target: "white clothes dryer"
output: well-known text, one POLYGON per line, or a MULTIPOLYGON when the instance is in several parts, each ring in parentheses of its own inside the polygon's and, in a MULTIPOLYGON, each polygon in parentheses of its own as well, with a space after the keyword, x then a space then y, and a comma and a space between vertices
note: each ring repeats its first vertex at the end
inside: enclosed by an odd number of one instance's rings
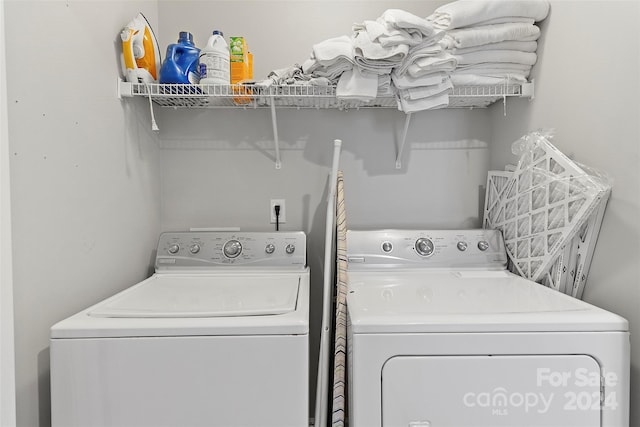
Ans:
POLYGON ((256 233, 238 232, 185 232, 161 234, 158 246, 154 274, 149 278, 51 327, 52 427, 128 426, 135 427, 247 426, 300 427, 308 426, 308 391, 309 271, 306 265, 306 236, 301 232, 256 233))
POLYGON ((373 231, 347 231, 348 287, 347 299, 348 321, 349 423, 351 427, 564 427, 629 426, 629 381, 630 355, 628 322, 619 316, 510 273, 506 270, 507 258, 501 234, 494 230, 428 231, 377 230, 373 231))

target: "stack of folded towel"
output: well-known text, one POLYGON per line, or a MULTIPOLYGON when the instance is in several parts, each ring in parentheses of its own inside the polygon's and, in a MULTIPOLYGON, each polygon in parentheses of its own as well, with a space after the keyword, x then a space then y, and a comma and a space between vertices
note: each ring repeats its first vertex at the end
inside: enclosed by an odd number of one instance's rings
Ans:
MULTIPOLYGON (((420 58, 437 54, 438 49, 428 51, 441 38, 442 33, 435 30, 432 24, 425 19, 399 9, 389 9, 374 21, 367 21, 353 26, 352 42, 354 65, 352 70, 343 74, 338 82, 336 93, 337 97, 343 99, 355 99, 366 102, 374 99, 378 96, 392 94, 392 87, 399 89, 393 80, 393 71, 403 68, 402 75, 406 72, 405 64, 420 58)), ((403 88, 398 93, 398 100, 402 99, 402 95, 406 95, 403 88)), ((426 94, 414 94, 421 97, 430 96, 426 94)), ((399 100, 399 108, 403 108, 399 100)))
POLYGON ((392 84, 396 97, 399 109, 408 113, 422 110, 446 107, 449 103, 448 95, 452 86, 448 74, 457 66, 453 56, 445 52, 439 42, 444 35, 444 31, 439 30, 430 22, 404 11, 391 10, 385 12, 376 22, 387 22, 387 32, 394 27, 389 25, 390 16, 401 17, 404 22, 409 22, 421 31, 422 37, 414 37, 408 45, 407 52, 399 63, 394 64, 390 74, 392 84))
POLYGON ((425 19, 400 9, 389 9, 374 21, 368 21, 352 26, 353 33, 351 37, 346 36, 330 39, 315 46, 311 57, 303 66, 303 71, 315 77, 324 76, 331 78, 339 77, 336 83, 336 95, 338 99, 367 103, 381 96, 397 94, 398 108, 406 112, 448 106, 448 91, 451 87, 446 73, 456 68, 452 56, 442 57, 443 48, 436 43, 444 36, 444 31, 437 31, 432 24, 425 19))
POLYGON ((336 98, 358 104, 369 102, 379 97, 395 94, 399 110, 409 113, 422 110, 448 107, 450 90, 457 85, 492 85, 513 82, 524 83, 537 59, 536 52, 540 29, 534 24, 547 16, 550 4, 545 0, 460 0, 442 6, 427 18, 422 18, 400 9, 389 9, 374 21, 367 21, 353 26, 353 36, 342 36, 329 39, 314 45, 310 58, 301 65, 273 71, 265 83, 327 86, 336 85, 336 98))
POLYGON ((450 75, 453 85, 468 85, 499 84, 507 82, 525 83, 537 58, 536 51, 540 28, 534 24, 545 18, 549 11, 549 3, 545 1, 526 0, 512 1, 475 1, 461 0, 439 7, 428 19, 438 30, 444 30, 445 34, 440 43, 445 52, 453 56, 457 65, 450 75))
POLYGON ((354 63, 352 42, 349 36, 342 36, 329 39, 314 45, 309 59, 303 63, 302 68, 304 74, 316 77, 323 77, 328 79, 332 84, 336 84, 343 73, 352 70, 354 63))

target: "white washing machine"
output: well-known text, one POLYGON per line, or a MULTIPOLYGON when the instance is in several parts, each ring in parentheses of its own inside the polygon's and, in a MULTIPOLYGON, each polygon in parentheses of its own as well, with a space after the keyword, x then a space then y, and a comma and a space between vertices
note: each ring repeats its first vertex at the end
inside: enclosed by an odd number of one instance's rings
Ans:
POLYGON ((309 272, 306 266, 306 236, 301 232, 256 233, 236 232, 163 233, 159 241, 154 274, 146 280, 51 327, 51 364, 52 426, 57 427, 87 427, 92 426, 135 427, 248 426, 297 427, 308 426, 308 355, 309 272))
POLYGON ((491 230, 423 231, 380 230, 376 231, 348 231, 347 236, 348 275, 348 334, 349 414, 351 427, 564 427, 629 426, 629 381, 630 357, 628 322, 621 317, 512 274, 505 270, 507 260, 501 234, 491 230))

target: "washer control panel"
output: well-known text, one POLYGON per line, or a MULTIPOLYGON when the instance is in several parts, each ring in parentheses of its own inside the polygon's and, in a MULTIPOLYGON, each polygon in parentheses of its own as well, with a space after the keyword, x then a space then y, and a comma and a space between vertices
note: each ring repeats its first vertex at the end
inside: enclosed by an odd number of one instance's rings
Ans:
POLYGON ((411 266, 448 268, 505 268, 507 263, 507 257, 502 236, 498 230, 473 229, 469 230, 389 230, 356 231, 352 230, 347 231, 347 257, 350 268, 373 266, 411 266))
POLYGON ((156 271, 226 267, 226 266, 289 267, 295 269, 304 268, 306 264, 306 235, 302 232, 214 232, 170 232, 164 233, 160 236, 155 263, 156 271))

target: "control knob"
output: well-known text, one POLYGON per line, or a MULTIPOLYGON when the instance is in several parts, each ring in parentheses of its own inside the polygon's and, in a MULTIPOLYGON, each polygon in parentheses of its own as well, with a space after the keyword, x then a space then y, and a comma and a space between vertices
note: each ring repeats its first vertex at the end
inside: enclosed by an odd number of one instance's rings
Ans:
POLYGON ((388 241, 386 241, 382 243, 382 250, 386 253, 388 253, 392 251, 393 247, 392 243, 388 241))
POLYGON ((295 251, 295 245, 293 244, 288 244, 285 249, 286 253, 289 254, 293 254, 295 251))
POLYGON ((465 251, 466 250, 468 246, 466 242, 462 241, 459 241, 457 244, 457 246, 458 250, 463 251, 465 251))
POLYGON ((178 252, 180 248, 178 244, 173 244, 169 246, 168 251, 170 254, 174 254, 178 253, 178 252))
POLYGON ((489 247, 489 243, 486 241, 483 240, 478 242, 477 246, 480 251, 486 251, 489 247))
POLYGON ((432 241, 427 238, 419 238, 415 243, 415 250, 420 256, 427 257, 432 255, 434 251, 434 245, 432 241))
POLYGON ((194 244, 190 246, 190 249, 189 249, 192 254, 198 254, 201 248, 199 244, 194 244))
POLYGON ((268 254, 273 254, 275 251, 275 245, 273 244, 267 244, 265 248, 265 252, 268 254))
POLYGON ((226 257, 231 258, 235 258, 241 254, 242 250, 242 245, 239 241, 235 240, 229 240, 224 244, 223 249, 223 253, 226 257))

